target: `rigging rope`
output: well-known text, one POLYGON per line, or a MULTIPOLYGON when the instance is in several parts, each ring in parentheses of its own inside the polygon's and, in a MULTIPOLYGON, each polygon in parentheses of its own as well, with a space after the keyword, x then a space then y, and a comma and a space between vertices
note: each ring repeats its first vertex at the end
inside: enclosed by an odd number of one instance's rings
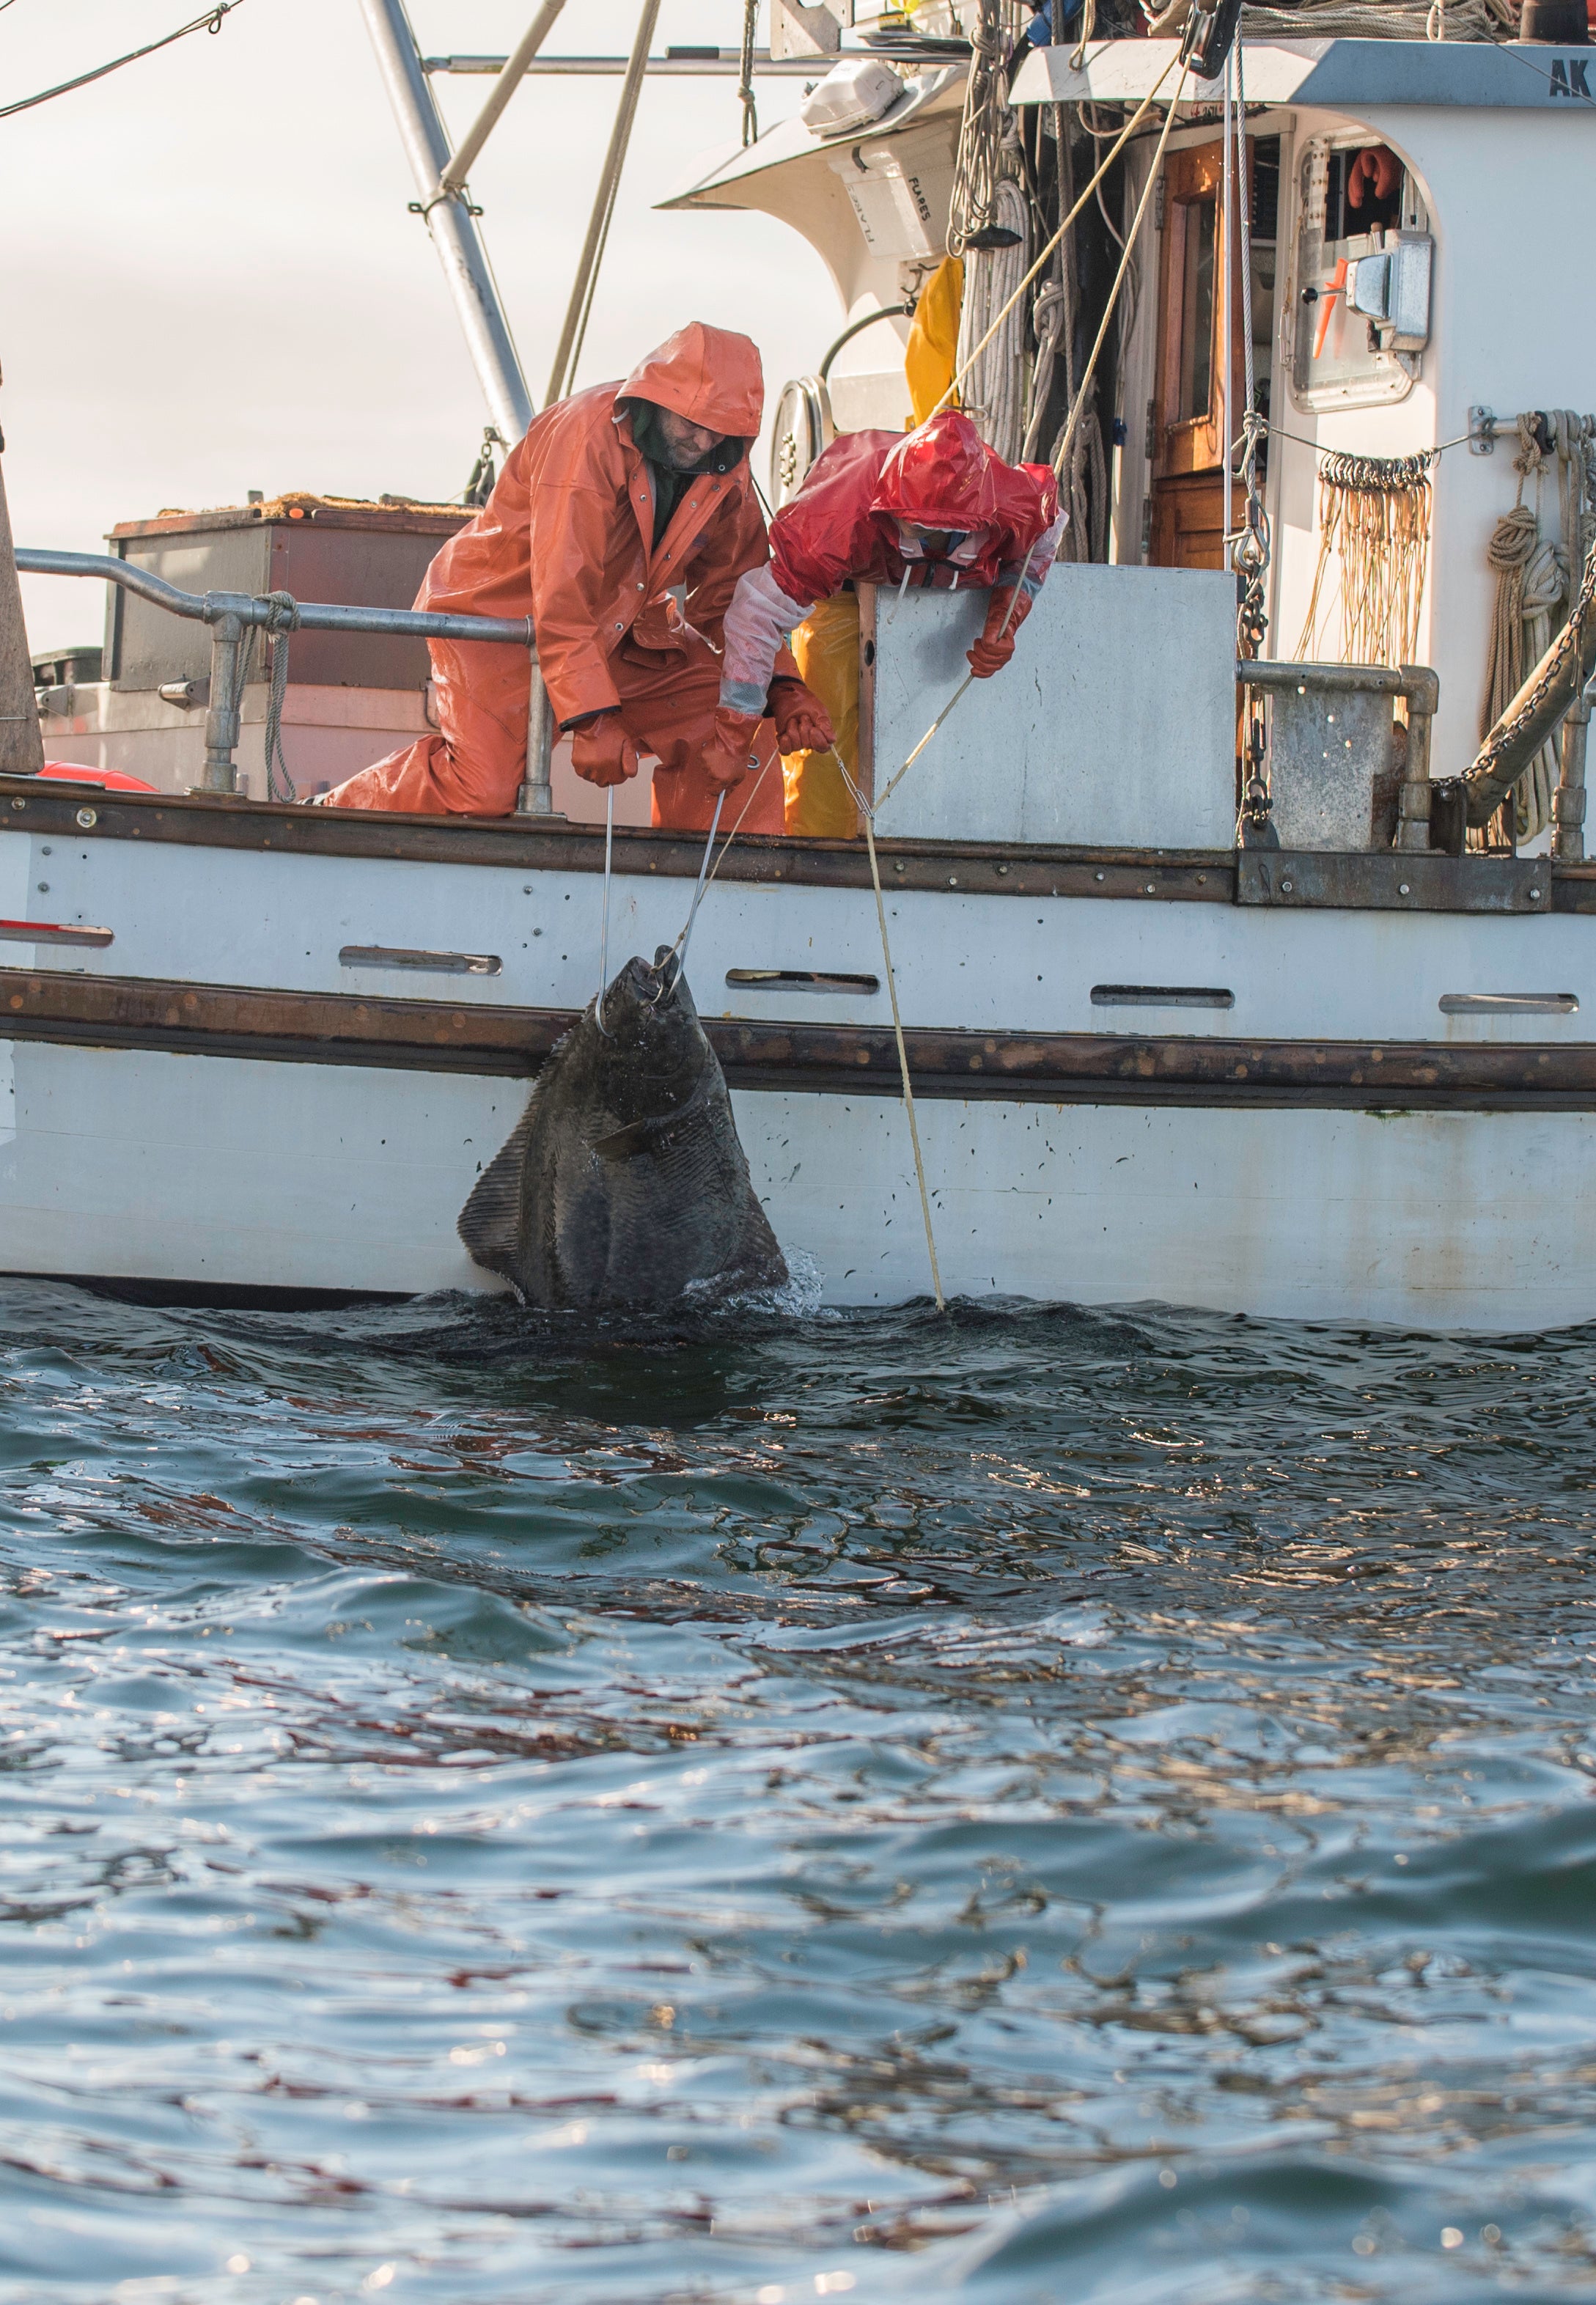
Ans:
POLYGON ((1176 122, 1190 68, 1183 66, 1180 82, 1169 104, 1145 185, 1126 237, 1124 251, 1077 395, 1052 460, 1055 472, 1062 473, 1066 466, 1090 387, 1132 260, 1136 243, 1156 187, 1160 179, 1165 150, 1176 122))
POLYGON ((121 55, 99 66, 29 98, 0 106, 0 119, 9 117, 97 81, 132 63, 156 53, 194 32, 203 30, 217 34, 225 15, 242 4, 242 0, 215 0, 215 5, 162 38, 121 55))
POLYGON ((1023 301, 1014 293, 1025 268, 1030 219, 1029 205, 1019 183, 1005 176, 995 186, 989 208, 993 225, 1014 235, 1007 244, 988 248, 970 248, 964 258, 964 278, 955 361, 968 371, 969 382, 962 404, 989 446, 1007 463, 1019 456, 1023 422, 1024 324, 1023 301), (990 324, 995 310, 1004 316, 996 329, 990 324), (967 352, 972 344, 982 346, 978 353, 967 352))
POLYGON ((955 173, 947 237, 947 253, 963 258, 972 238, 992 225, 1006 101, 1005 63, 1006 44, 1006 0, 978 0, 955 162, 955 173))
POLYGON ((573 383, 615 204, 661 0, 643 0, 590 218, 550 377, 546 406, 564 397, 573 383))
MULTIPOLYGON (((1166 80, 1175 69, 1179 56, 1172 55, 1151 89, 1119 132, 1086 187, 1034 260, 1006 306, 997 316, 981 343, 973 347, 969 359, 973 360, 986 346, 1007 316, 1007 312, 1040 274, 1115 160, 1154 105, 1166 80)), ((963 387, 970 369, 968 361, 956 372, 926 420, 954 403, 963 387)))
POLYGON ((743 110, 742 140, 744 149, 757 141, 759 133, 756 97, 753 86, 753 70, 758 0, 746 0, 742 38, 738 94, 743 110))

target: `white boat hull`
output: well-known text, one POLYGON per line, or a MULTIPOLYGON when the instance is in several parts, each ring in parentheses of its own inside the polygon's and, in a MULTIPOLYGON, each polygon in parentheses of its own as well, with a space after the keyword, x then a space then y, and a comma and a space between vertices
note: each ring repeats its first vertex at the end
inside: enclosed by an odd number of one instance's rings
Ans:
MULTIPOLYGON (((916 1099, 947 1292, 1112 1305, 1154 1299, 1248 1314, 1503 1331, 1596 1317, 1596 1217, 1585 1189, 1596 1092, 1587 1032, 1596 926, 1523 883, 1534 916, 1295 908, 1223 900, 1228 859, 1045 861, 883 847, 896 961, 910 1038, 957 1043, 916 1099), (1468 1084, 1384 1091, 1383 1052, 1406 1047, 1409 1071, 1511 1059, 1521 1085, 1476 1093, 1468 1084), (1565 1015, 1443 1014, 1456 993, 1535 993, 1578 1000, 1565 1015), (1227 1008, 1105 1004, 1092 991, 1139 983, 1229 995, 1227 1008), (1073 1047, 1068 1090, 1004 1070, 1032 1044, 1073 1047), (1166 1067, 1207 1050, 1224 1072, 1166 1087, 1166 1067), (1039 872, 1104 894, 993 892, 1039 872), (1090 1069, 1101 1049, 1120 1052, 1100 1091, 1090 1069), (1342 1087, 1314 1070, 1342 1050, 1342 1087), (1546 1066, 1574 1086, 1538 1096, 1546 1066)), ((0 1268, 244 1290, 408 1292, 492 1288, 455 1238, 456 1213, 523 1107, 530 1062, 439 1048, 488 1010, 548 1020, 591 997, 602 882, 574 834, 508 832, 470 862, 390 853, 439 834, 259 810, 220 814, 56 794, 0 833, 0 964, 19 1037, 1 1044, 0 1268), (236 1032, 187 1033, 189 1016, 242 988, 301 1017, 259 1057, 236 1032), (350 962, 351 947, 488 956, 495 974, 446 973, 350 962), (21 919, 106 931, 102 947, 29 945, 21 919), (376 1019, 352 1055, 327 1037, 327 1016, 376 1019), (159 1028, 106 1025, 106 1002, 137 997, 159 1028), (43 1011, 98 994, 100 1021, 64 1028, 43 1011), (395 1001, 412 1041, 390 1061, 395 1001)), ((833 1305, 893 1305, 929 1292, 929 1261, 890 1041, 873 904, 857 858, 771 847, 760 880, 724 878, 696 927, 690 975, 712 1030, 762 1033, 763 1057, 728 1069, 751 1170, 778 1237, 833 1305), (862 983, 818 991, 727 984, 728 970, 851 972, 862 983), (812 1025, 832 1033, 825 1065, 798 1049, 812 1025)), ((635 834, 614 883, 611 961, 675 939, 690 898, 692 857, 635 834)))
MULTIPOLYGON (((1596 1203, 1586 1189, 1593 1121, 1583 1113, 1404 1113, 1024 1104, 923 1101, 918 1108, 944 1286, 949 1294, 1114 1304, 1151 1299, 1300 1319, 1362 1319, 1422 1327, 1509 1330, 1575 1324, 1596 1310, 1596 1203)), ((523 1107, 526 1084, 513 1079, 6 1042, 5 1099, 14 1116, 0 1153, 0 1268, 248 1289, 406 1292, 497 1288, 467 1257, 454 1230, 457 1211, 523 1107)), ((785 1249, 814 1262, 824 1302, 889 1306, 929 1293, 926 1245, 903 1109, 882 1098, 737 1091, 733 1101, 757 1189, 785 1249)))

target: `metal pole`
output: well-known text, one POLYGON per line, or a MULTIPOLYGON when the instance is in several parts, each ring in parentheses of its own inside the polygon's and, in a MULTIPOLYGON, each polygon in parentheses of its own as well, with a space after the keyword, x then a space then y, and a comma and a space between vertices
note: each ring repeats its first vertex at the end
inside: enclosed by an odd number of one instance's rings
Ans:
POLYGON ((628 147, 639 95, 661 0, 643 0, 628 66, 570 300, 552 368, 546 405, 553 404, 569 391, 578 332, 583 322, 628 147))
POLYGON ((1430 846, 1432 717, 1439 689, 1432 673, 1427 680, 1419 676, 1429 668, 1405 667, 1401 669, 1412 678, 1405 697, 1407 707, 1407 748, 1404 779, 1398 793, 1398 821, 1394 846, 1401 851, 1425 852, 1430 846))
POLYGON ((31 666, 3 481, 0 479, 0 773, 33 776, 43 768, 44 753, 31 666))
POLYGON ((240 736, 239 662, 244 628, 242 619, 230 613, 223 616, 213 627, 209 700, 205 732, 206 746, 200 792, 217 794, 236 794, 239 788, 233 755, 240 736))
POLYGON ((606 787, 606 817, 605 857, 602 898, 599 980, 595 1006, 595 1019, 599 1028, 603 1032, 603 1002, 607 985, 607 957, 609 912, 612 871, 615 787, 606 787))
POLYGON ((1561 723, 1559 782, 1553 796, 1554 826, 1551 852, 1555 860, 1567 863, 1583 862, 1584 855, 1583 828, 1586 803, 1585 778, 1589 727, 1592 709, 1590 695, 1583 693, 1561 723))
POLYGON ((463 191, 471 166, 565 4, 564 0, 546 0, 519 46, 507 59, 495 86, 473 125, 438 174, 438 190, 463 191))
POLYGON ((1221 208, 1220 229, 1216 235, 1216 258, 1221 267, 1219 329, 1222 364, 1220 386, 1222 528, 1226 565, 1230 566, 1234 515, 1232 484, 1233 400, 1234 361, 1232 299, 1235 230, 1235 193, 1232 110, 1234 51, 1227 55, 1223 70, 1221 208))
POLYGON ((551 758, 555 734, 554 715, 535 653, 531 659, 525 779, 518 790, 516 812, 542 817, 552 817, 551 758))
POLYGON ((360 0, 417 187, 420 207, 437 252, 490 413, 507 442, 518 441, 531 421, 532 404, 480 234, 463 197, 438 191, 438 180, 450 161, 449 140, 426 77, 403 0, 360 0))

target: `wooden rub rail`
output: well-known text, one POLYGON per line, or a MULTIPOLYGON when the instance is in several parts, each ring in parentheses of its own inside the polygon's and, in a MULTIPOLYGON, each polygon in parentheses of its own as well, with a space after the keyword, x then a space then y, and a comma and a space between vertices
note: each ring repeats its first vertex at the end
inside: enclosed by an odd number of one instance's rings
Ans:
MULTIPOLYGON (((423 817, 371 811, 333 811, 213 795, 195 798, 108 793, 61 782, 0 778, 0 829, 272 854, 432 863, 517 871, 600 874, 604 868, 604 828, 525 816, 489 819, 423 817)), ((897 889, 1017 897, 1087 897, 1231 903, 1235 893, 1235 859, 1227 853, 1109 850, 886 839, 879 843, 884 879, 897 889)), ((717 871, 722 882, 871 889, 868 858, 862 842, 740 835, 717 871)), ((693 880, 704 853, 701 834, 617 826, 613 838, 616 874, 693 880)))
MULTIPOLYGON (((1345 1109, 1596 1110, 1596 1043, 1445 1044, 1413 1042, 1354 1043, 1084 1033, 1000 1033, 918 1027, 905 1033, 917 1094, 928 1098, 1042 1102, 1316 1106, 1345 1109)), ((567 1011, 262 990, 62 973, 0 970, 0 1038, 212 1057, 513 1076, 534 1075, 573 1018, 567 1011)), ((900 1084, 893 1034, 888 1027, 705 1018, 705 1028, 733 1087, 819 1094, 897 1096, 900 1084)))

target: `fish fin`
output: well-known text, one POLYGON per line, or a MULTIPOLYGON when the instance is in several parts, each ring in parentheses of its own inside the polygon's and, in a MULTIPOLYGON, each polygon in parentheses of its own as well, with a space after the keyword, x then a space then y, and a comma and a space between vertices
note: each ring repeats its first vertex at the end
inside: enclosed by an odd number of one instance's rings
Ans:
POLYGON ((791 1278, 786 1261, 763 1208, 757 1198, 750 1182, 743 1233, 734 1269, 742 1284, 766 1287, 784 1287, 791 1278))
POLYGON ((523 1180, 534 1104, 530 1101, 527 1110, 497 1155, 481 1173, 457 1220, 457 1233, 474 1262, 485 1268, 508 1276, 514 1269, 520 1236, 523 1180))
POLYGON ((624 1126, 592 1142, 590 1149, 601 1160, 618 1161, 634 1157, 648 1150, 659 1134, 658 1123, 645 1118, 624 1126))

